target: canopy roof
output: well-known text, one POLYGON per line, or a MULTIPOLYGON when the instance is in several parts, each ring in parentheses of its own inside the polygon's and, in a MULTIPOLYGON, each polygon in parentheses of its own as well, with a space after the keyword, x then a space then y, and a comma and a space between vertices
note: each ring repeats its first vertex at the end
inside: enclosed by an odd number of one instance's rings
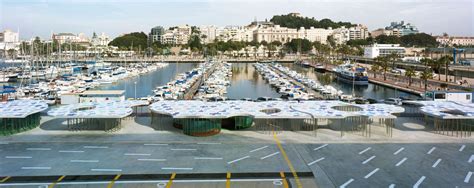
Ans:
POLYGON ((219 102, 187 101, 179 101, 160 101, 152 104, 150 108, 153 112, 163 114, 170 115, 174 118, 226 118, 236 116, 251 116, 255 118, 290 119, 323 118, 343 118, 351 116, 362 116, 388 118, 396 118, 391 113, 400 113, 404 111, 403 107, 385 104, 372 104, 362 105, 350 104, 339 101, 274 101, 259 102, 245 101, 223 101, 219 102), (335 106, 358 107, 359 111, 350 112, 334 109, 335 106))
POLYGON ((420 109, 423 113, 429 116, 437 117, 443 119, 474 119, 474 104, 472 103, 460 103, 449 101, 411 101, 410 103, 421 105, 423 105, 420 109))
POLYGON ((133 111, 132 107, 139 106, 148 105, 148 101, 136 100, 128 100, 124 101, 97 102, 83 103, 73 104, 62 106, 49 110, 47 115, 59 118, 123 118, 130 115, 133 111))
POLYGON ((13 100, 15 101, 1 102, 0 103, 0 118, 24 118, 28 116, 29 115, 44 111, 48 108, 48 106, 44 101, 36 100, 13 100))

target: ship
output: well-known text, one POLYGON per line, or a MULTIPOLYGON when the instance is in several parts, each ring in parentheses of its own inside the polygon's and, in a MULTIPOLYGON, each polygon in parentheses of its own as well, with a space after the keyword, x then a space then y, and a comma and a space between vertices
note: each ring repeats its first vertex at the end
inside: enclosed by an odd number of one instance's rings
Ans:
POLYGON ((354 65, 349 63, 345 63, 345 64, 338 66, 334 71, 336 74, 337 79, 344 82, 356 85, 368 85, 368 77, 367 72, 365 68, 361 67, 354 66, 354 65))

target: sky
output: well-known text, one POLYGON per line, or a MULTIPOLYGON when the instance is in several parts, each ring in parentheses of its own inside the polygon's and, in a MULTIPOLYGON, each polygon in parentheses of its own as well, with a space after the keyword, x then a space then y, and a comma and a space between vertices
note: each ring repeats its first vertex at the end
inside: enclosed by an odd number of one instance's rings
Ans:
POLYGON ((89 36, 94 32, 106 34, 113 37, 126 33, 141 31, 148 33, 152 27, 157 26, 167 27, 186 24, 199 26, 204 25, 224 26, 229 25, 246 25, 255 19, 261 20, 270 19, 274 15, 280 15, 292 12, 298 12, 307 17, 313 17, 318 20, 328 18, 337 21, 347 21, 367 25, 370 31, 387 26, 392 22, 403 20, 417 26, 420 31, 430 34, 440 35, 445 32, 453 36, 474 36, 474 0, 154 0, 17 0, 0 0, 0 30, 8 29, 20 31, 20 38, 27 39, 37 36, 44 38, 50 37, 52 33, 67 32, 76 33, 84 33, 89 36))

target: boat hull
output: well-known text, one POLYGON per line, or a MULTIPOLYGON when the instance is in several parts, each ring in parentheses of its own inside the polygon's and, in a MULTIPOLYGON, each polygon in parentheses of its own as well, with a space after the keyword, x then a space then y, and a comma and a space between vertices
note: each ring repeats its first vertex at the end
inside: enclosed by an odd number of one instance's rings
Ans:
POLYGON ((343 75, 339 73, 336 73, 336 76, 337 80, 347 83, 357 85, 368 85, 368 77, 359 77, 353 78, 349 76, 343 75))

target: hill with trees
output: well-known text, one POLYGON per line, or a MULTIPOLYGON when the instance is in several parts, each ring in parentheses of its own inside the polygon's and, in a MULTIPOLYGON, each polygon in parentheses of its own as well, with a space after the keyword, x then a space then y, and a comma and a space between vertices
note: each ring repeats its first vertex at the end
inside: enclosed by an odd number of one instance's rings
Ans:
POLYGON ((148 41, 147 36, 145 33, 141 32, 135 32, 127 34, 118 37, 112 40, 109 44, 109 46, 115 46, 119 48, 119 49, 128 50, 134 50, 138 51, 138 49, 141 49, 142 51, 146 50, 148 41))
POLYGON ((294 28, 298 28, 303 27, 307 29, 311 27, 318 28, 329 28, 327 27, 338 28, 342 26, 349 27, 350 27, 354 25, 349 22, 335 22, 331 20, 326 18, 318 21, 313 17, 314 18, 303 17, 293 16, 289 14, 287 15, 276 15, 272 17, 270 21, 274 23, 283 27, 294 28))
POLYGON ((390 36, 382 35, 378 36, 375 38, 375 42, 381 44, 400 44, 401 46, 408 47, 437 47, 439 44, 434 37, 425 33, 419 33, 417 34, 411 34, 399 37, 397 36, 390 36))

